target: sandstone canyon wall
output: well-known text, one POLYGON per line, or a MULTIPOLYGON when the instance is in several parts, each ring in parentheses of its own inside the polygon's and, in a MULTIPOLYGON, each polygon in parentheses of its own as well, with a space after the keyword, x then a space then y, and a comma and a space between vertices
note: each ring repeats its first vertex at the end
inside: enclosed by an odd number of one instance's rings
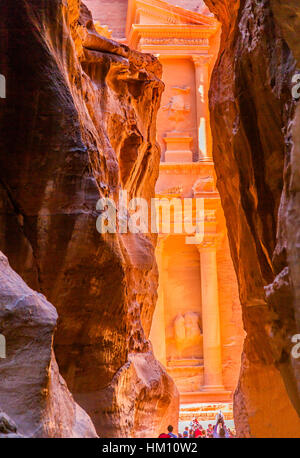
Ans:
POLYGON ((205 0, 206 4, 222 24, 222 35, 219 55, 213 72, 210 91, 210 106, 214 148, 213 152, 219 189, 227 223, 231 252, 238 280, 245 328, 247 335, 244 347, 240 377, 234 400, 234 412, 238 437, 300 437, 300 382, 299 359, 291 357, 292 336, 300 332, 300 266, 299 241, 300 233, 299 160, 300 107, 292 97, 292 78, 299 64, 300 50, 299 44, 300 10, 299 1, 285 2, 278 0, 205 0))
POLYGON ((167 0, 167 3, 184 8, 185 9, 197 12, 203 14, 209 13, 209 9, 206 6, 204 0, 167 0))
POLYGON ((0 436, 14 437, 23 436, 27 437, 78 438, 97 437, 95 429, 90 418, 75 402, 59 372, 52 347, 54 330, 56 325, 57 315, 55 308, 47 301, 43 295, 31 290, 17 274, 10 267, 7 259, 0 251, 0 332, 6 337, 7 357, 0 360, 0 405, 4 412, 0 413, 0 436))
POLYGON ((94 20, 99 21, 100 24, 107 25, 112 32, 112 37, 120 39, 125 38, 126 18, 127 14, 128 0, 86 0, 85 3, 92 13, 94 20))
POLYGON ((178 424, 178 392, 172 380, 154 358, 148 336, 157 294, 157 269, 154 256, 155 238, 141 234, 99 234, 96 229, 96 204, 100 197, 111 197, 118 205, 119 188, 127 189, 129 199, 136 196, 148 199, 153 196, 161 152, 156 144, 155 120, 163 88, 160 65, 154 57, 141 54, 96 34, 89 10, 78 0, 21 0, 14 2, 2 2, 2 26, 0 30, 1 73, 7 78, 7 98, 0 101, 0 248, 8 258, 13 268, 31 288, 44 294, 57 309, 58 321, 54 345, 59 368, 77 402, 89 413, 100 437, 154 437, 169 423, 178 424))

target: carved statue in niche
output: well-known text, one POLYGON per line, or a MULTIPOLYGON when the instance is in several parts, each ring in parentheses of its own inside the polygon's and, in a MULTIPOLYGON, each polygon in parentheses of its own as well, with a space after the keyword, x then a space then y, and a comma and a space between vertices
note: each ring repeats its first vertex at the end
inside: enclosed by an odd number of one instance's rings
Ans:
POLYGON ((199 320, 200 320, 199 314, 194 312, 186 312, 184 316, 185 320, 186 338, 187 339, 192 339, 196 337, 198 337, 202 334, 201 332, 199 320))
POLYGON ((216 192, 215 182, 213 176, 209 175, 209 176, 199 178, 194 184, 192 188, 194 196, 195 197, 200 194, 203 193, 216 192))
POLYGON ((185 325, 185 321, 184 316, 181 315, 177 315, 176 319, 175 317, 174 325, 175 339, 179 346, 184 342, 186 336, 185 325))
MULTIPOLYGON (((199 359, 203 357, 203 337, 201 327, 201 318, 199 313, 189 311, 184 314, 177 315, 174 321, 174 336, 176 348, 176 359, 199 359)), ((172 359, 174 359, 175 355, 173 355, 172 359)))
POLYGON ((189 94, 190 92, 190 87, 183 87, 185 88, 177 87, 172 87, 172 91, 176 93, 170 99, 168 104, 162 107, 163 111, 168 111, 168 116, 169 120, 175 121, 176 125, 183 121, 185 117, 186 113, 190 112, 190 105, 185 103, 184 95, 189 94))

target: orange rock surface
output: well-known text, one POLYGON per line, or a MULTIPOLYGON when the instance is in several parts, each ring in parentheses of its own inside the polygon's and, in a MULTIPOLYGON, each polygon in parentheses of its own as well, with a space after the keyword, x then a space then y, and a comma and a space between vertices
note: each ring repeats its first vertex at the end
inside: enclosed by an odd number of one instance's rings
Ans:
POLYGON ((157 271, 154 254, 155 239, 146 235, 99 234, 96 229, 96 205, 99 197, 110 197, 118 203, 119 188, 127 189, 129 198, 139 196, 149 200, 154 194, 154 187, 158 172, 160 152, 156 142, 155 120, 163 88, 160 63, 153 56, 141 54, 97 34, 89 11, 79 0, 49 0, 39 3, 31 0, 5 4, 2 11, 4 27, 0 29, 1 72, 7 79, 7 98, 1 100, 0 121, 0 247, 8 257, 13 267, 30 286, 46 295, 57 309, 59 317, 55 341, 55 352, 60 370, 77 402, 89 413, 101 437, 156 437, 169 423, 178 424, 178 393, 174 383, 154 357, 148 339, 157 292, 157 271))
POLYGON ((218 0, 204 0, 222 24, 221 47, 211 81, 210 96, 211 121, 214 145, 213 154, 217 176, 217 184, 221 197, 227 223, 231 252, 238 280, 243 313, 243 319, 247 335, 244 348, 240 378, 234 401, 234 415, 239 437, 300 437, 299 358, 294 358, 291 353, 293 335, 299 334, 299 251, 297 247, 299 242, 299 163, 297 156, 299 141, 299 109, 292 97, 292 79, 299 62, 299 45, 296 39, 299 33, 299 6, 297 1, 283 3, 276 0, 269 2, 218 0))

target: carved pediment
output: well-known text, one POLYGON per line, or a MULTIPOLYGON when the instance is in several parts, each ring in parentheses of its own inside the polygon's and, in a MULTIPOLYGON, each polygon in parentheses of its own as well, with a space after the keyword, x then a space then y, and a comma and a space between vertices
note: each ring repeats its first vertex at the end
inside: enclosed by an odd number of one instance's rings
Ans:
POLYGON ((128 37, 132 24, 154 24, 178 25, 182 24, 191 25, 201 25, 209 27, 216 27, 217 23, 215 18, 201 13, 189 11, 181 7, 176 6, 162 0, 129 0, 126 32, 128 37))

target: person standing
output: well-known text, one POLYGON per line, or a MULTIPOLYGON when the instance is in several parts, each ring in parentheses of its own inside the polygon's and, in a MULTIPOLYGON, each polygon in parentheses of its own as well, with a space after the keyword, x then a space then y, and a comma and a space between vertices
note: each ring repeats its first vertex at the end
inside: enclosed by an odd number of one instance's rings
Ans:
POLYGON ((209 424, 208 426, 207 433, 207 437, 209 438, 213 438, 213 428, 212 424, 209 424))
POLYGON ((170 425, 168 427, 168 434, 170 438, 177 438, 177 434, 176 436, 173 432, 173 427, 174 426, 170 425))
POLYGON ((177 438, 177 437, 173 432, 173 426, 171 425, 169 425, 167 429, 168 429, 168 432, 167 433, 163 433, 159 435, 159 438, 177 438))
POLYGON ((229 434, 224 422, 224 419, 222 418, 218 418, 217 422, 214 427, 213 430, 213 438, 228 438, 229 436, 229 434))
POLYGON ((188 438, 189 436, 189 428, 187 427, 185 427, 185 430, 183 432, 183 436, 184 438, 188 438))

